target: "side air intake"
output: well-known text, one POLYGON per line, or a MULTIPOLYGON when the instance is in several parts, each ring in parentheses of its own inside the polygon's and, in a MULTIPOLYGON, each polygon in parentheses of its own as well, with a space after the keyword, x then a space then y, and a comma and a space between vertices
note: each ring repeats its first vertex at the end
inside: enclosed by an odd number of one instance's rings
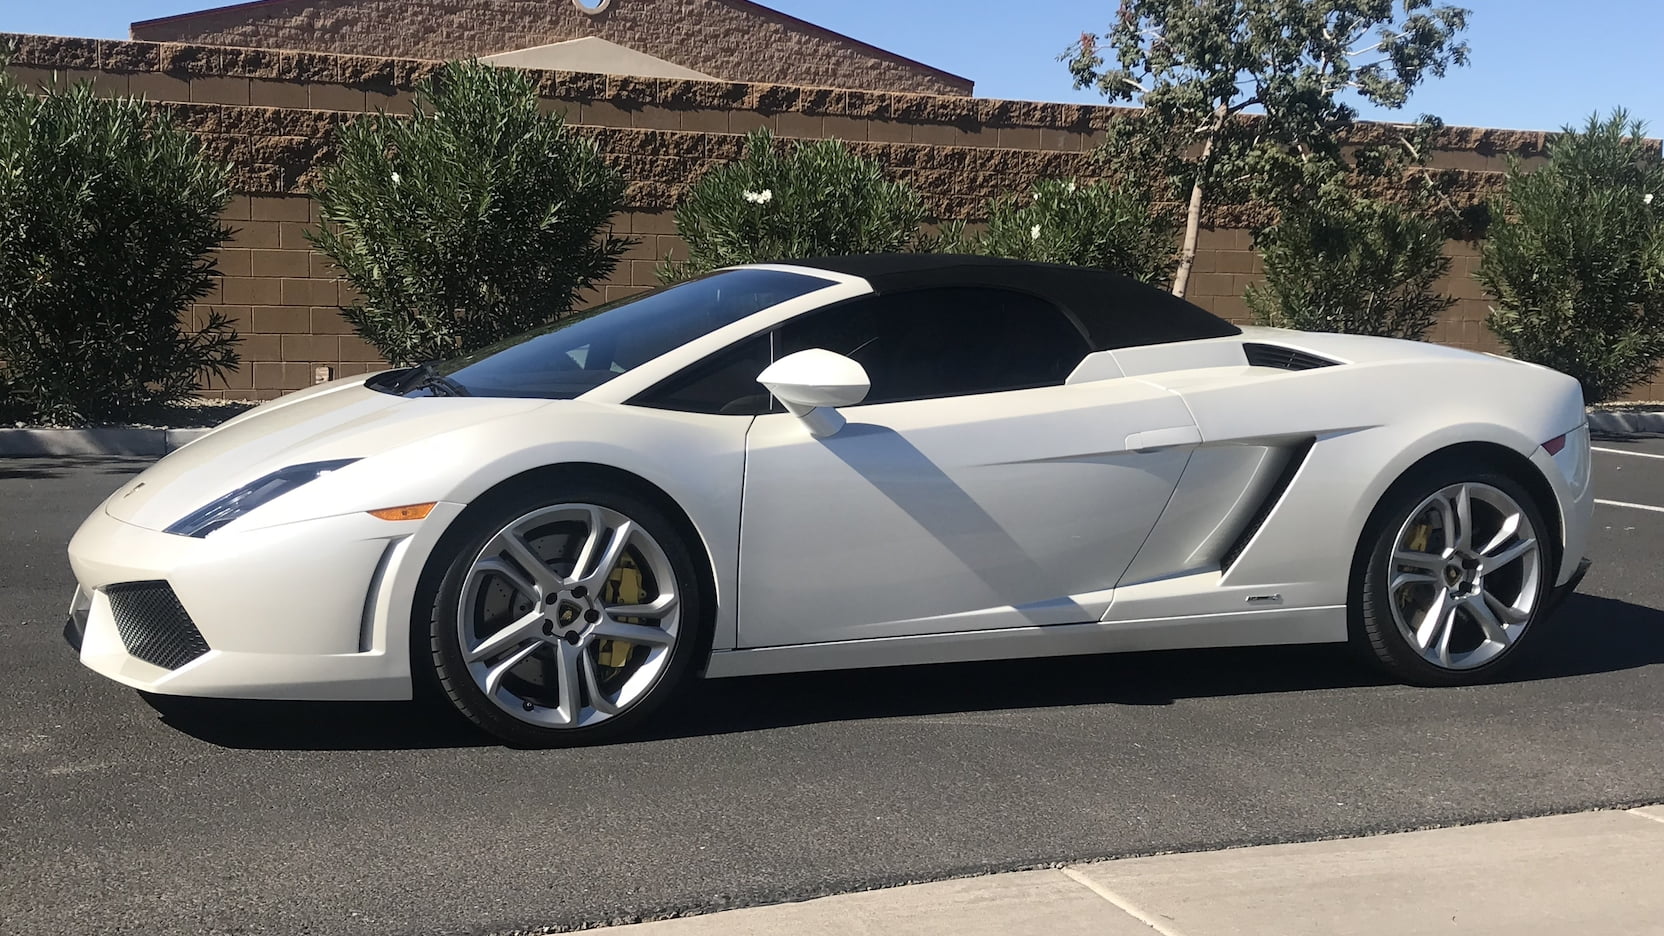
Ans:
POLYGON ((1221 560, 1221 571, 1228 572, 1258 532, 1286 492, 1305 461, 1315 443, 1315 439, 1305 439, 1293 448, 1289 458, 1276 480, 1248 522, 1240 532, 1221 560))
POLYGON ((1251 366, 1266 367, 1294 371, 1299 371, 1338 365, 1338 362, 1289 347, 1267 344, 1245 342, 1242 346, 1248 362, 1251 366))

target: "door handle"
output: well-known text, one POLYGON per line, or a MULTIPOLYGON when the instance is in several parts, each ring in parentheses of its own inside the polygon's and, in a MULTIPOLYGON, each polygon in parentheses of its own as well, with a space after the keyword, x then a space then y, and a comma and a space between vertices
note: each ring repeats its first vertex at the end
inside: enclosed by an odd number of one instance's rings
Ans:
POLYGON ((1126 449, 1133 451, 1149 451, 1172 447, 1201 444, 1202 438, 1198 427, 1192 425, 1141 431, 1126 436, 1126 449))

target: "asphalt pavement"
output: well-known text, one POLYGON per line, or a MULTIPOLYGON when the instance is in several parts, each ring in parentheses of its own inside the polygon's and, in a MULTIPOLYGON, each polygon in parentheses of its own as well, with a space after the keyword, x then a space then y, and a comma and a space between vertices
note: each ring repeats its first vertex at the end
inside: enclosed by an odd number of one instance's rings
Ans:
MULTIPOLYGON (((0 631, 10 672, 0 687, 0 933, 229 933, 340 934, 544 932, 971 874, 1105 858, 1401 830, 1664 802, 1664 511, 1599 506, 1591 575, 1506 682, 1472 689, 1428 690, 1389 685, 1339 647, 1180 652, 711 681, 639 742, 568 751, 510 751, 411 705, 227 703, 153 707, 138 695, 81 668, 59 634, 72 586, 62 549, 81 518, 144 461, 0 459, 0 631)), ((1664 508, 1664 458, 1598 452, 1596 487, 1602 500, 1664 508)), ((1664 439, 1597 442, 1604 449, 1664 456, 1664 439)))

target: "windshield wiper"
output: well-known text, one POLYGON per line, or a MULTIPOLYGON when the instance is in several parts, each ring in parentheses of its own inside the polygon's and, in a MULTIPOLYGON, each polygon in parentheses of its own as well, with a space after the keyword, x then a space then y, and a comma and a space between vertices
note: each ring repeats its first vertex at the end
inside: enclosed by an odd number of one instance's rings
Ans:
POLYGON ((412 389, 434 374, 434 366, 439 362, 435 361, 429 361, 407 369, 399 373, 394 381, 389 384, 390 388, 394 393, 402 394, 412 389))
POLYGON ((430 390, 435 396, 464 397, 473 395, 465 387, 456 381, 446 376, 435 374, 430 374, 412 388, 430 390))
POLYGON ((471 396, 470 392, 458 382, 435 371, 439 361, 429 361, 413 367, 401 374, 392 388, 394 392, 401 395, 417 390, 430 390, 436 396, 460 397, 471 396))

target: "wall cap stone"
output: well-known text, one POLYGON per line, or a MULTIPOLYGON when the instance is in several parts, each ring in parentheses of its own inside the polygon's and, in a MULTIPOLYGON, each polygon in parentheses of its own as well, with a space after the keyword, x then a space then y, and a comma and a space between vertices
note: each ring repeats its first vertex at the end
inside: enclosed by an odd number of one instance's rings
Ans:
MULTIPOLYGON (((641 78, 545 70, 527 70, 542 96, 566 100, 605 100, 627 111, 655 105, 680 109, 721 109, 894 120, 965 127, 1027 127, 1055 130, 1098 130, 1134 109, 1122 107, 739 82, 641 78)), ((0 33, 0 44, 16 47, 13 64, 21 67, 122 72, 158 72, 184 78, 229 76, 352 86, 389 94, 408 90, 444 64, 436 61, 252 48, 0 33)), ((1486 157, 1514 154, 1523 157, 1540 156, 1550 132, 1450 125, 1439 138, 1439 150, 1476 153, 1486 157)), ((1386 121, 1359 124, 1360 142, 1385 133, 1395 124, 1386 121)))

